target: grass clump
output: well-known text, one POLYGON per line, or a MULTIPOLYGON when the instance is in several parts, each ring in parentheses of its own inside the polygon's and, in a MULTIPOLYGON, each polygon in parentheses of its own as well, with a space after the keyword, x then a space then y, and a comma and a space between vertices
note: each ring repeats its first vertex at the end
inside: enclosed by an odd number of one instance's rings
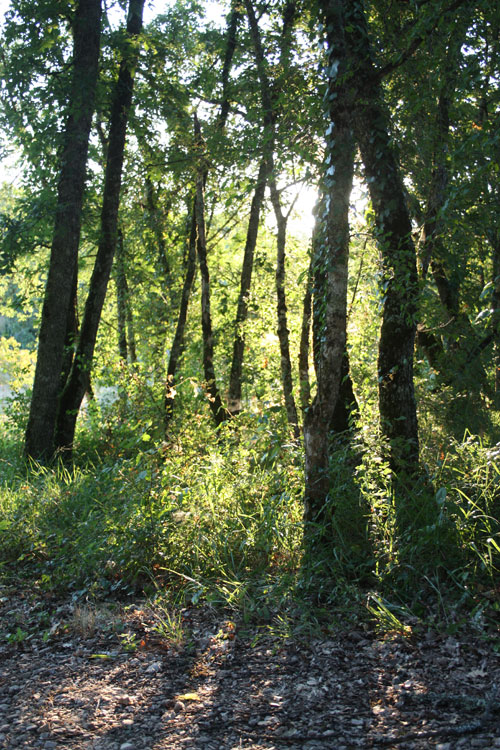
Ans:
MULTIPOLYGON (((313 530, 322 543, 305 550, 302 517, 302 476, 301 449, 290 442, 278 415, 241 417, 214 437, 208 422, 195 437, 187 432, 166 444, 143 424, 140 431, 110 422, 106 452, 88 443, 86 458, 73 468, 25 466, 16 434, 3 433, 0 469, 0 578, 5 582, 25 581, 56 592, 69 592, 82 599, 144 594, 164 600, 165 605, 205 602, 231 608, 245 621, 259 621, 276 633, 305 632, 313 622, 319 631, 364 618, 387 628, 406 628, 417 619, 432 619, 452 628, 469 618, 496 617, 500 608, 497 582, 500 563, 500 448, 468 433, 462 441, 449 441, 446 452, 440 448, 432 470, 418 482, 414 477, 394 479, 383 457, 384 452, 374 432, 367 430, 333 446, 331 466, 332 491, 320 527, 313 530)), ((175 628, 167 618, 161 627, 175 628)))

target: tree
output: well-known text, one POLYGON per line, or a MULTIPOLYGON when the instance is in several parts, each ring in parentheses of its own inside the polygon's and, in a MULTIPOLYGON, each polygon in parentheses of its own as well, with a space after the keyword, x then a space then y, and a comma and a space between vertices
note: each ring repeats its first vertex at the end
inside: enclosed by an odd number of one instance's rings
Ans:
MULTIPOLYGON (((266 163, 271 199, 277 223, 277 254, 276 279, 278 334, 280 345, 280 357, 283 392, 288 421, 294 432, 295 439, 299 437, 298 416, 293 392, 292 371, 290 355, 286 300, 284 283, 285 275, 286 227, 288 221, 282 211, 280 197, 277 187, 275 169, 276 124, 277 114, 274 107, 266 61, 256 16, 251 0, 244 0, 255 54, 256 67, 259 79, 263 118, 263 159, 266 163)), ((289 37, 295 11, 295 3, 287 3, 284 15, 284 31, 282 37, 282 64, 286 59, 290 41, 289 37)))
POLYGON ((71 371, 61 395, 57 418, 54 442, 56 448, 64 453, 65 460, 71 460, 76 422, 80 406, 88 386, 97 333, 117 242, 119 202, 127 124, 132 102, 134 75, 139 50, 138 39, 142 29, 142 15, 145 0, 130 0, 128 12, 125 44, 112 105, 101 216, 100 238, 97 255, 89 287, 81 329, 71 371))
POLYGON ((28 424, 25 439, 25 454, 36 460, 45 461, 52 457, 54 450, 54 434, 61 384, 65 347, 71 346, 74 332, 74 306, 83 196, 89 139, 98 71, 101 5, 99 0, 79 0, 74 20, 73 80, 61 162, 55 222, 39 337, 38 355, 28 424))
POLYGON ((350 82, 355 91, 352 114, 354 133, 360 150, 375 216, 377 239, 381 250, 383 269, 382 284, 384 299, 378 358, 379 407, 382 430, 390 444, 390 459, 393 470, 414 472, 418 467, 419 449, 418 428, 413 376, 413 362, 417 312, 418 286, 415 248, 412 237, 412 227, 401 176, 391 143, 388 117, 384 103, 380 82, 380 74, 375 67, 370 46, 369 30, 362 5, 344 2, 346 45, 350 82))
POLYGON ((328 85, 325 101, 325 107, 330 121, 326 130, 327 146, 321 199, 318 207, 317 224, 313 245, 312 271, 314 360, 317 382, 317 390, 313 402, 306 410, 304 424, 305 474, 305 523, 320 522, 324 514, 331 489, 329 471, 330 428, 338 397, 341 382, 342 360, 346 343, 346 324, 349 236, 349 203, 352 186, 354 165, 354 139, 352 125, 352 115, 355 95, 352 82, 352 62, 349 57, 347 36, 345 30, 346 12, 341 1, 327 0, 321 4, 322 22, 327 30, 328 56, 326 66, 328 85))

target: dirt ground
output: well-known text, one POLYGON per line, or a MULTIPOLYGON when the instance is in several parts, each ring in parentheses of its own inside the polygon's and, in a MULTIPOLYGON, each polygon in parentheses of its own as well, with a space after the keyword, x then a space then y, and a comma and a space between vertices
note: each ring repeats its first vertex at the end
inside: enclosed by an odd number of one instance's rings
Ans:
POLYGON ((359 628, 305 643, 271 636, 264 628, 247 628, 210 609, 186 609, 171 617, 141 605, 77 605, 6 589, 0 592, 0 749, 75 750, 267 750, 289 748, 296 750, 345 750, 353 748, 457 749, 500 748, 500 654, 496 652, 500 639, 486 639, 476 630, 454 636, 432 632, 378 635, 359 628))

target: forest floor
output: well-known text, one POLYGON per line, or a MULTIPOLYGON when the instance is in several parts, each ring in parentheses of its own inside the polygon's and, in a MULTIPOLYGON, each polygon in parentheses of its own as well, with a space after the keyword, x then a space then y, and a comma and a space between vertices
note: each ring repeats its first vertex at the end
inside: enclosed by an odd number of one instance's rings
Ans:
POLYGON ((226 750, 241 748, 248 750, 344 750, 354 748, 456 749, 500 748, 500 667, 499 640, 487 639, 475 630, 453 635, 430 631, 377 634, 361 627, 303 642, 270 634, 269 628, 246 627, 209 608, 188 608, 173 616, 142 604, 85 606, 11 589, 0 590, 0 748, 58 750, 226 750))

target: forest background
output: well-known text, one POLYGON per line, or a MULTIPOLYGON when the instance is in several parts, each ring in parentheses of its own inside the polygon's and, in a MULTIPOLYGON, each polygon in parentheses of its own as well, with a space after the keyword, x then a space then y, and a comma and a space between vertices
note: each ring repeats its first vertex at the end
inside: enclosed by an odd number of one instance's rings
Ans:
POLYGON ((378 0, 361 4, 338 0, 159 4, 114 4, 13 0, 4 23, 1 60, 1 150, 10 167, 0 189, 1 336, 2 406, 1 573, 5 581, 27 580, 39 587, 85 597, 142 592, 179 601, 220 603, 283 629, 325 606, 342 618, 367 613, 388 625, 433 617, 453 629, 472 616, 479 625, 497 618, 500 502, 498 461, 500 240, 499 215, 499 11, 496 3, 378 0))

